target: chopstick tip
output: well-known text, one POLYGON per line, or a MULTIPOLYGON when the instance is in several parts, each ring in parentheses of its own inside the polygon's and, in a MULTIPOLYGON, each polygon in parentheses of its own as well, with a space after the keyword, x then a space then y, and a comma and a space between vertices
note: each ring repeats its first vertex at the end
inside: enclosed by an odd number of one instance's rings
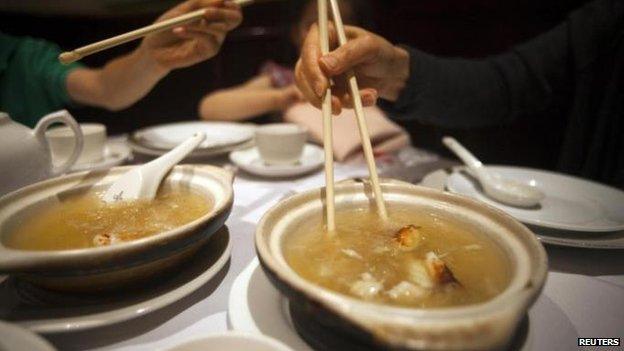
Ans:
POLYGON ((73 51, 68 51, 70 52, 64 52, 60 54, 58 58, 61 63, 66 65, 72 63, 81 59, 81 56, 77 53, 73 51))

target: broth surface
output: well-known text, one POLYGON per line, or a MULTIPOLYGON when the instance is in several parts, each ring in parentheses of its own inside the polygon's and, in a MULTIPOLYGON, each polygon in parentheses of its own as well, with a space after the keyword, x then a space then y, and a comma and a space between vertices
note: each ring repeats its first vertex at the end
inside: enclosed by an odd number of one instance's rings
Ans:
POLYGON ((302 277, 316 284, 343 294, 373 302, 400 306, 421 308, 455 306, 479 303, 489 300, 503 291, 510 282, 510 267, 502 249, 490 239, 472 232, 446 218, 442 218, 413 209, 389 207, 389 220, 387 225, 376 214, 366 209, 339 211, 336 216, 337 231, 334 235, 327 234, 320 216, 315 220, 307 222, 285 238, 285 257, 290 266, 302 277), (423 281, 419 263, 432 256, 441 260, 452 273, 457 282, 431 285, 428 280, 423 281), (408 251, 399 246, 394 234, 403 227, 410 224, 416 226, 418 234, 418 245, 408 251))
POLYGON ((90 192, 70 196, 58 203, 42 209, 22 220, 6 238, 5 246, 23 250, 53 250, 76 249, 107 245, 134 240, 179 227, 196 219, 207 213, 212 207, 211 201, 205 196, 183 188, 162 188, 154 200, 127 201, 111 204, 104 203, 97 192, 90 192))

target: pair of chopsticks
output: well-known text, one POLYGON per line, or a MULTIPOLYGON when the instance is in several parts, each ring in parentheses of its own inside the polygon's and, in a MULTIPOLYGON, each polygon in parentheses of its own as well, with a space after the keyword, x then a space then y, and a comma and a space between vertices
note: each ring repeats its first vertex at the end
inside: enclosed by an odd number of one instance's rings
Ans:
MULTIPOLYGON (((199 20, 204 16, 206 9, 201 9, 173 18, 155 23, 151 25, 113 37, 84 46, 70 51, 61 53, 58 58, 61 63, 66 64, 72 63, 92 54, 138 39, 146 36, 150 34, 160 32, 199 20)), ((254 0, 231 0, 240 6, 245 6, 254 2, 254 0)))
MULTIPOLYGON (((380 185, 367 124, 365 118, 362 102, 357 81, 354 72, 350 71, 346 75, 359 128, 360 136, 374 194, 377 209, 381 218, 387 221, 387 213, 380 185)), ((331 112, 331 87, 328 88, 322 102, 323 130, 325 157, 326 191, 326 209, 327 229, 330 233, 335 230, 335 211, 333 161, 332 117, 331 112)), ((328 27, 327 0, 318 0, 318 6, 320 46, 323 55, 329 53, 329 36, 328 27)), ((348 42, 347 41, 345 30, 337 0, 329 0, 340 47, 348 42)))

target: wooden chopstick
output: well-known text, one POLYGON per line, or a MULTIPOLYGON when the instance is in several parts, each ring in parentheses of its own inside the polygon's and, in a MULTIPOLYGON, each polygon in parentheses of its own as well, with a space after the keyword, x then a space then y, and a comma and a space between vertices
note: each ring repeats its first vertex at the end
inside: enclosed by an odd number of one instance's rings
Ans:
MULTIPOLYGON (((333 135, 331 101, 331 87, 329 86, 324 95, 322 105, 323 127, 323 142, 325 154, 325 177, 326 185, 325 189, 326 211, 326 220, 327 230, 330 234, 336 230, 335 219, 334 177, 333 148, 333 135)), ((322 55, 329 53, 328 18, 328 13, 327 0, 317 0, 318 4, 319 37, 322 55)))
MULTIPOLYGON (((79 60, 87 56, 131 41, 141 38, 150 34, 160 32, 199 20, 204 16, 206 9, 201 9, 173 18, 155 23, 151 25, 110 38, 100 41, 66 52, 61 53, 58 58, 61 63, 68 64, 79 60)), ((255 0, 233 0, 233 2, 241 6, 245 6, 250 4, 255 0)))
MULTIPOLYGON (((351 71, 346 74, 357 120, 365 158, 367 163, 373 190, 378 211, 383 220, 387 220, 387 213, 379 180, 368 129, 365 117, 357 80, 353 71, 351 71)), ((345 30, 337 0, 330 0, 333 17, 340 46, 345 45, 347 41, 345 30)))

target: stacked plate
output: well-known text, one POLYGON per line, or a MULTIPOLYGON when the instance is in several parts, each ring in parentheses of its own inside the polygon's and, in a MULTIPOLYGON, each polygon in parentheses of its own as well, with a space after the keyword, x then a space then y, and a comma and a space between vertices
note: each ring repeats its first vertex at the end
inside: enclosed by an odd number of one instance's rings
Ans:
POLYGON ((246 148, 253 145, 253 141, 255 126, 251 124, 220 122, 188 121, 190 122, 183 122, 160 125, 141 129, 133 133, 129 139, 129 144, 135 153, 151 156, 160 156, 167 152, 197 132, 203 131, 206 135, 206 139, 191 155, 191 157, 212 157, 227 154, 232 151, 246 148))
POLYGON ((459 194, 470 196, 502 210, 529 226, 538 235, 542 242, 556 245, 586 248, 617 249, 624 249, 624 192, 612 187, 571 176, 540 170, 507 166, 487 166, 491 171, 504 177, 537 186, 547 195, 538 207, 532 208, 520 208, 502 204, 486 196, 479 184, 462 166, 447 172, 441 170, 432 173, 423 179, 422 185, 444 189, 459 194))

